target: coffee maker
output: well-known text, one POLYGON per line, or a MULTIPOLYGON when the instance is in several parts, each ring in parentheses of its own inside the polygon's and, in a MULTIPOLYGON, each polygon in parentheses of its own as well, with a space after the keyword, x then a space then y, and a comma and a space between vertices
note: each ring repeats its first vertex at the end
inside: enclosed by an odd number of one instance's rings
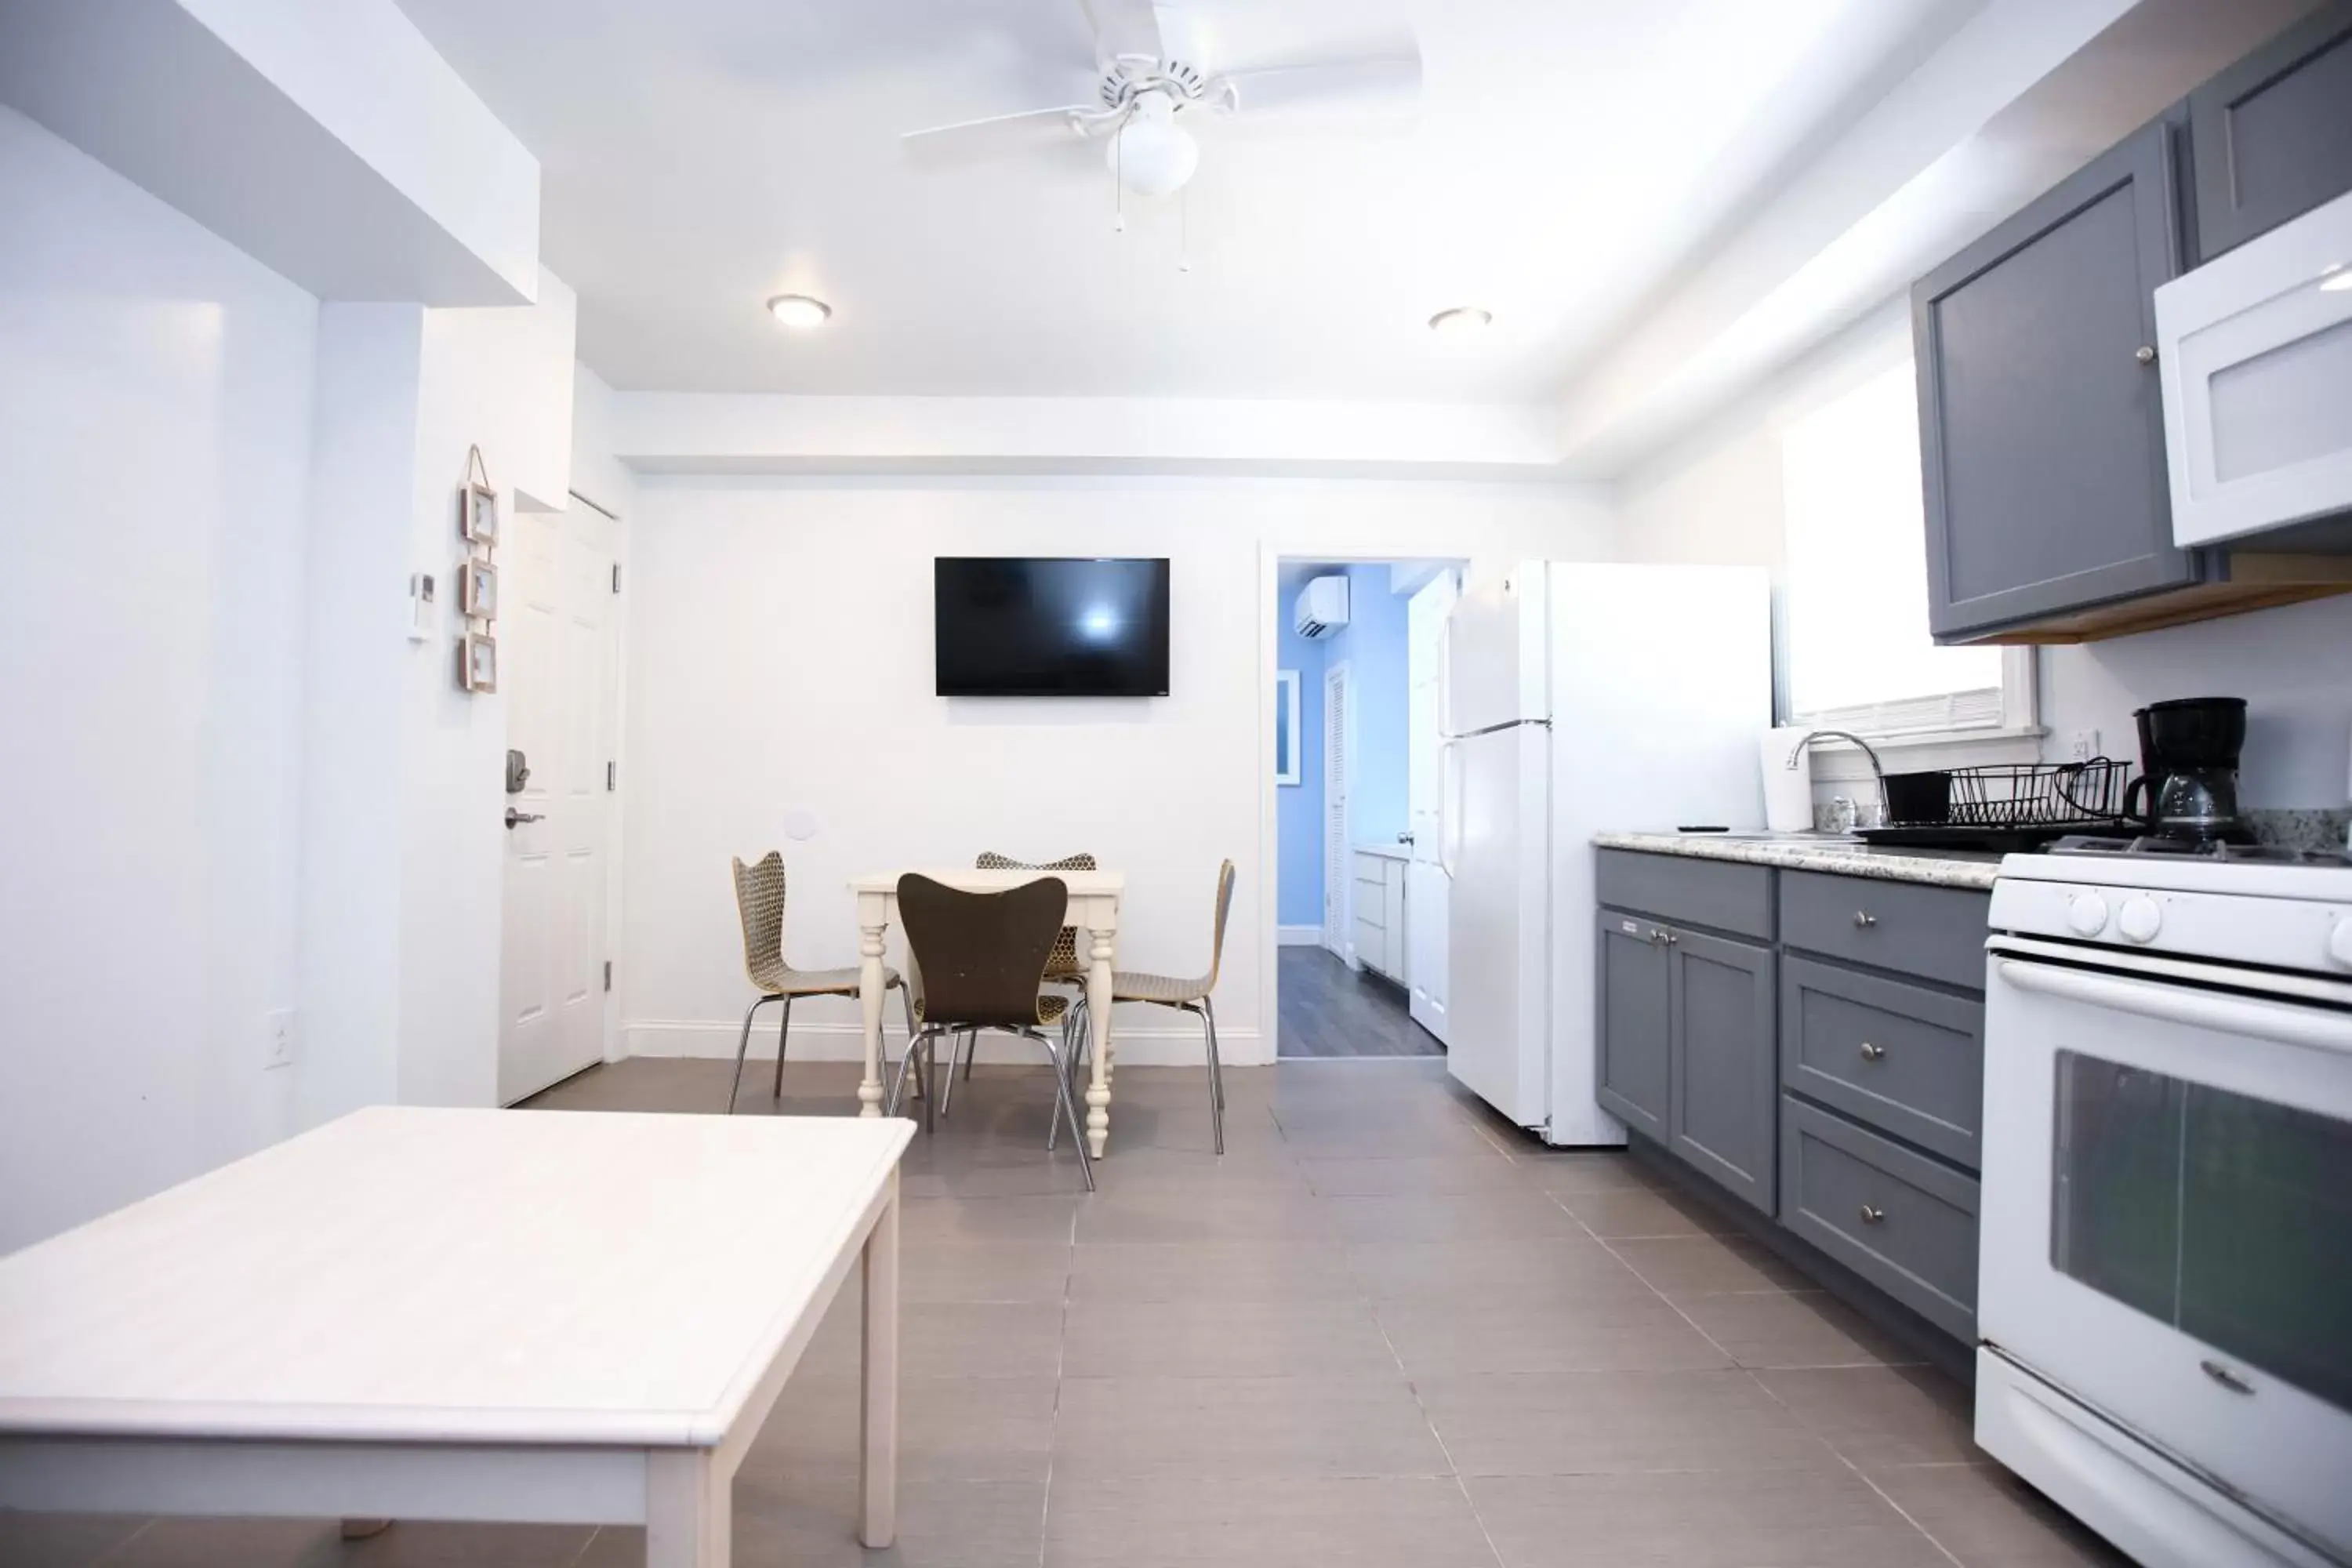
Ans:
POLYGON ((2149 835, 2192 843, 2249 843, 2253 838, 2237 806, 2237 773, 2245 733, 2246 700, 2216 697, 2162 700, 2135 711, 2144 773, 2126 791, 2125 814, 2140 818, 2149 835))

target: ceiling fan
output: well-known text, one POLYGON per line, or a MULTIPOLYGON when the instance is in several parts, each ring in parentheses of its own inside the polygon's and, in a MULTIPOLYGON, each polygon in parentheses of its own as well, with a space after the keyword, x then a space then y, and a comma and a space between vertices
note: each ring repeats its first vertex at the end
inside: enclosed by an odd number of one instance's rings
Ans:
POLYGON ((1409 100, 1418 92, 1422 71, 1418 46, 1410 32, 1373 37, 1329 55, 1219 64, 1200 16, 1177 0, 1077 0, 1093 37, 1099 76, 1095 101, 1024 111, 906 133, 901 144, 910 155, 928 158, 1021 153, 1084 139, 1107 142, 1106 159, 1122 188, 1145 196, 1167 195, 1184 186, 1198 167, 1199 149, 1189 129, 1213 115, 1248 115, 1372 96, 1409 100))

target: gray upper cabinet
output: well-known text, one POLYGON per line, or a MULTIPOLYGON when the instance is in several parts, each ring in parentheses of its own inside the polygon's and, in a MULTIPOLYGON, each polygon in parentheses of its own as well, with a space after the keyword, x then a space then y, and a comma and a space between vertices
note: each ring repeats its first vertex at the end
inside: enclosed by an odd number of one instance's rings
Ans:
POLYGON ((1603 909, 1599 919, 1598 979, 1600 1049, 1596 1096, 1601 1105, 1637 1131, 1660 1142, 1666 1140, 1669 1099, 1671 1017, 1666 931, 1652 921, 1603 909))
POLYGON ((2152 293, 2182 268, 2173 121, 2157 122, 2098 159, 1915 285, 1912 299, 1922 438, 1931 630, 1939 642, 1968 642, 2040 617, 2199 581, 2203 563, 2172 544, 2152 293))
POLYGON ((2328 6, 2198 89, 2189 101, 2195 182, 2197 252, 2207 260, 2352 188, 2352 0, 2328 6))
POLYGON ((1667 946, 1672 1017, 1672 1078, 1667 1143, 1677 1154, 1769 1215, 1773 1212, 1778 1163, 1776 1142, 1779 1099, 1773 952, 1769 948, 1676 930, 1667 946))

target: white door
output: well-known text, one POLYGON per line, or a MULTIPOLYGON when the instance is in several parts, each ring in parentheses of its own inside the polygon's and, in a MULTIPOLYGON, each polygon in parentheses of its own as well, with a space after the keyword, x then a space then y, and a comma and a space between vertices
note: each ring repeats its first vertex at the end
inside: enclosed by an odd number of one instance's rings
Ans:
POLYGON ((1405 973, 1411 1016, 1442 1042, 1447 1039, 1448 879, 1440 851, 1444 822, 1446 784, 1442 718, 1443 654, 1445 621, 1456 596, 1455 574, 1450 568, 1416 592, 1408 605, 1408 804, 1412 858, 1406 868, 1405 973))
POLYGON ((1323 709, 1324 742, 1324 946, 1344 961, 1349 952, 1350 920, 1349 895, 1352 880, 1353 856, 1348 828, 1349 735, 1349 670, 1344 661, 1326 671, 1323 709))
POLYGON ((609 713, 613 676, 607 634, 612 592, 607 519, 579 502, 563 513, 512 511, 501 566, 498 637, 509 748, 521 751, 529 772, 522 791, 505 796, 515 821, 506 833, 499 1099, 509 1104, 603 1059, 609 713))

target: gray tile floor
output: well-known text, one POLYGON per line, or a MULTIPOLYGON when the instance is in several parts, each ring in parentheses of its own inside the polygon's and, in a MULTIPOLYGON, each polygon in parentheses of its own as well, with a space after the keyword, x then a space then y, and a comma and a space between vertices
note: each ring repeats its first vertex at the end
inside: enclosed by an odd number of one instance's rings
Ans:
MULTIPOLYGON (((854 1544, 856 1300, 845 1298, 821 1331, 735 1489, 737 1563, 1278 1568, 1555 1568, 1654 1563, 1743 1568, 2032 1568, 2120 1561, 1971 1448, 1963 1392, 1900 1352, 1772 1258, 1613 1154, 1548 1154, 1461 1097, 1435 1062, 1354 1060, 1229 1071, 1228 1154, 1213 1158, 1202 1075, 1133 1068, 1121 1074, 1100 1192, 1085 1195, 1070 1155, 1045 1156, 1046 1085, 1041 1070, 983 1067, 934 1139, 918 1139, 906 1168, 902 1532, 892 1552, 866 1554, 854 1544)), ((0 1565, 118 1568, 635 1568, 643 1548, 635 1531, 399 1525, 377 1540, 344 1545, 330 1525, 231 1521, 86 1521, 0 1515, 0 1565)), ((710 1111, 725 1100, 725 1065, 644 1059, 594 1071, 542 1097, 552 1107, 710 1111)), ((779 1108, 761 1076, 745 1109, 837 1115, 851 1100, 852 1068, 794 1065, 779 1108)))

